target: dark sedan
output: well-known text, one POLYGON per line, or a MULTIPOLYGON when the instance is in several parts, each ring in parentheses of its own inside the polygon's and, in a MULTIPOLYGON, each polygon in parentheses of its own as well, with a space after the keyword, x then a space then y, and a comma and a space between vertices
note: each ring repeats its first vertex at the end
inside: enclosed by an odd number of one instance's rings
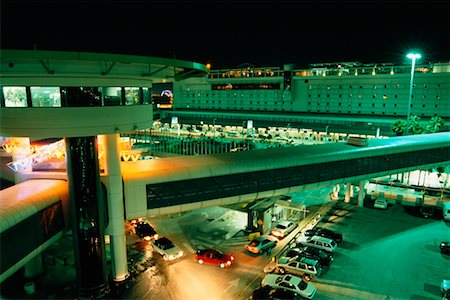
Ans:
POLYGON ((317 260, 319 261, 321 265, 328 266, 332 263, 334 259, 332 254, 329 253, 323 250, 316 248, 306 246, 304 247, 298 248, 294 248, 290 249, 286 252, 285 256, 290 257, 299 256, 317 260))
POLYGON ((269 300, 271 299, 276 300, 280 299, 285 300, 291 300, 302 299, 302 297, 296 293, 292 291, 287 290, 278 288, 278 289, 271 288, 270 286, 263 286, 265 287, 260 287, 255 290, 254 291, 252 295, 252 300, 269 300))
POLYGON ((158 237, 158 235, 152 226, 146 221, 140 221, 135 224, 135 229, 136 233, 140 238, 145 240, 148 241, 159 238, 158 237))
POLYGON ((441 242, 440 245, 440 252, 446 254, 450 254, 450 242, 441 242))
POLYGON ((303 234, 306 236, 321 236, 327 238, 333 239, 336 243, 341 243, 343 239, 343 238, 342 234, 338 233, 328 229, 322 228, 315 228, 313 229, 308 230, 303 234))

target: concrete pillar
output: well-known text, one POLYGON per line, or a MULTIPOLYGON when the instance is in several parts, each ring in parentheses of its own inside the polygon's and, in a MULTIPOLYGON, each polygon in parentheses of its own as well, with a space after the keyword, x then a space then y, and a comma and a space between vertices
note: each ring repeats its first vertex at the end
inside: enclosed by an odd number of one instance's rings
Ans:
POLYGON ((31 259, 24 267, 24 277, 27 278, 33 278, 38 276, 44 273, 44 271, 45 271, 41 254, 38 254, 38 255, 31 259))
POLYGON ((16 184, 23 181, 22 173, 28 173, 32 172, 32 163, 30 155, 31 155, 30 143, 30 139, 27 137, 11 137, 10 142, 13 146, 11 154, 12 154, 12 159, 16 164, 17 169, 14 173, 14 179, 16 184))
POLYGON ((69 190, 70 207, 75 259, 76 274, 77 280, 77 290, 79 298, 100 298, 105 296, 109 291, 108 274, 106 266, 106 254, 104 236, 104 229, 106 226, 106 218, 107 213, 105 199, 101 188, 98 159, 97 140, 95 136, 88 137, 75 137, 65 138, 66 148, 67 171, 69 190))
POLYGON ((119 152, 119 142, 120 138, 119 134, 108 134, 99 136, 105 147, 105 172, 104 183, 106 187, 107 193, 108 212, 109 222, 106 232, 110 237, 111 253, 111 259, 112 263, 111 270, 111 276, 114 281, 124 281, 129 275, 127 264, 126 239, 124 225, 124 212, 123 195, 121 171, 119 152))
POLYGON ((344 201, 345 203, 349 203, 350 202, 351 192, 351 183, 346 183, 345 196, 344 201))
POLYGON ((366 186, 368 182, 367 180, 361 180, 359 183, 359 188, 358 201, 358 205, 359 207, 363 207, 366 191, 366 186))

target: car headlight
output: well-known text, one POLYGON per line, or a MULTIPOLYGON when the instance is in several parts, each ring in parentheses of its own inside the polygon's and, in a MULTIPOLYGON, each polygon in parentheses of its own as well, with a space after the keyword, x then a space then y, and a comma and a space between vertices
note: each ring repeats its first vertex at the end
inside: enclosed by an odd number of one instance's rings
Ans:
POLYGON ((231 261, 227 261, 227 265, 231 265, 231 261))

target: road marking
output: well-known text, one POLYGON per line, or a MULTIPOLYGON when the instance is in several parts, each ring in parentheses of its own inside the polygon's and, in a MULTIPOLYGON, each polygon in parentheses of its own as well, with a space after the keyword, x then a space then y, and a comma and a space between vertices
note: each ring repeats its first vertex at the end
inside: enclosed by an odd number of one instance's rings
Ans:
POLYGON ((238 278, 236 279, 228 282, 228 286, 229 285, 224 291, 224 292, 228 291, 231 287, 237 288, 239 283, 240 278, 238 278))

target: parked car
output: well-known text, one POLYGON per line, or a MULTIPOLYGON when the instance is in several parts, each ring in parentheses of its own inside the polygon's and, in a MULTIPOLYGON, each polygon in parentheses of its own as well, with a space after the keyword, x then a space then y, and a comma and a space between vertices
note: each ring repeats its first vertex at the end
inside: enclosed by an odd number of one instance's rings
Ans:
POLYGON ((440 245, 440 252, 446 254, 450 254, 450 242, 441 242, 440 245))
POLYGON ((282 257, 278 260, 276 264, 276 268, 281 274, 288 273, 293 274, 299 276, 308 281, 320 275, 322 271, 322 267, 318 260, 313 259, 299 256, 294 257, 282 257))
POLYGON ((343 238, 342 234, 336 232, 329 229, 321 228, 313 228, 315 229, 306 230, 306 231, 304 235, 307 236, 320 236, 334 240, 337 243, 341 243, 343 239, 343 238))
POLYGON ((450 299, 450 280, 443 279, 441 283, 441 291, 443 298, 443 300, 447 300, 450 299))
POLYGON ((425 218, 433 218, 434 216, 435 211, 435 207, 433 206, 421 206, 419 211, 421 216, 425 218))
POLYGON ((285 275, 267 274, 263 279, 260 286, 269 286, 273 288, 281 288, 292 291, 299 294, 301 296, 308 299, 312 299, 316 293, 316 287, 310 283, 303 280, 299 277, 292 275, 285 275))
POLYGON ((297 300, 303 299, 299 294, 293 291, 288 290, 280 288, 271 288, 271 287, 267 285, 268 286, 260 287, 258 288, 253 291, 251 300, 269 300, 267 299, 274 300, 297 300))
POLYGON ((182 251, 176 246, 166 237, 162 237, 160 238, 152 241, 153 248, 162 256, 164 260, 169 261, 174 260, 182 256, 183 256, 183 251, 182 251))
POLYGON ((323 266, 328 266, 332 263, 334 259, 332 254, 323 250, 316 248, 305 246, 307 247, 296 248, 292 248, 287 251, 285 255, 285 256, 290 257, 300 256, 318 260, 323 266))
POLYGON ((379 198, 375 200, 374 204, 374 208, 385 209, 387 209, 388 203, 387 204, 387 199, 383 198, 379 198))
POLYGON ((135 231, 139 238, 149 241, 154 239, 158 239, 158 235, 153 227, 146 221, 139 221, 135 223, 135 231))
POLYGON ((277 239, 275 237, 264 235, 263 235, 256 238, 252 239, 249 243, 245 245, 245 248, 249 251, 256 254, 261 254, 275 247, 277 243, 277 239))
POLYGON ((334 240, 320 236, 305 236, 303 235, 298 238, 296 242, 301 245, 304 246, 310 246, 316 248, 322 249, 329 252, 335 252, 337 245, 337 244, 334 240))
POLYGON ((272 235, 279 238, 283 238, 289 234, 291 232, 297 227, 297 223, 287 220, 281 220, 283 221, 279 221, 276 225, 271 231, 271 235, 272 235))
POLYGON ((221 268, 230 267, 234 261, 234 257, 235 256, 226 254, 218 250, 217 250, 209 248, 207 249, 198 249, 195 255, 195 258, 199 264, 207 263, 216 265, 220 267, 221 268))

